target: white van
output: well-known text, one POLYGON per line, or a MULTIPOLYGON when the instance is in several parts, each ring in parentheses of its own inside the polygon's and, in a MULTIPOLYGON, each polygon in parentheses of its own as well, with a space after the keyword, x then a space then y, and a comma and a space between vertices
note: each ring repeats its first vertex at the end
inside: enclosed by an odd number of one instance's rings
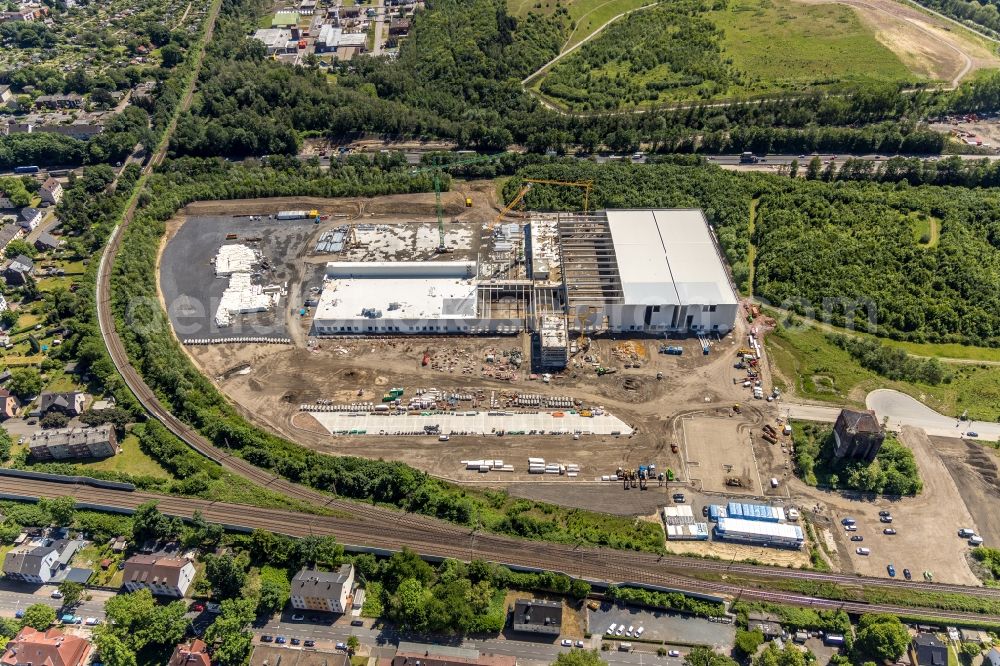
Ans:
POLYGON ((969 538, 975 535, 974 529, 968 528, 962 528, 958 530, 958 535, 963 538, 969 538))
POLYGON ((859 555, 866 556, 870 555, 870 549, 865 547, 858 547, 855 552, 859 555))
POLYGON ((606 631, 606 635, 614 635, 614 633, 617 627, 617 623, 613 623, 606 631))
POLYGON ((968 543, 973 546, 978 546, 982 545, 984 541, 982 537, 974 534, 973 536, 969 538, 968 543))

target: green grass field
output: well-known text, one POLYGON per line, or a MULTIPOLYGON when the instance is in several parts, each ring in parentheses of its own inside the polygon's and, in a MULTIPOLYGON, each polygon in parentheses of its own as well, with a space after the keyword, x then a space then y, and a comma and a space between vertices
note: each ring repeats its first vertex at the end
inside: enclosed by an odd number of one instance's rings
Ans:
POLYGON ((790 0, 732 0, 726 9, 708 13, 718 27, 724 31, 724 56, 732 59, 734 67, 749 77, 739 93, 756 95, 781 90, 793 91, 807 88, 885 82, 913 81, 917 79, 893 52, 879 43, 851 8, 835 4, 808 5, 790 0))
POLYGON ((948 368, 953 380, 936 386, 888 380, 862 367, 844 350, 827 341, 825 332, 813 327, 782 329, 767 337, 767 350, 783 376, 795 382, 794 393, 811 399, 862 406, 867 393, 878 388, 890 388, 905 392, 945 415, 956 416, 967 409, 970 419, 996 421, 1000 418, 1000 366, 969 364, 949 364, 948 368))
MULTIPOLYGON (((534 89, 565 108, 576 110, 659 106, 673 102, 714 99, 751 99, 778 93, 803 93, 814 90, 836 91, 879 84, 914 84, 924 79, 910 71, 892 51, 880 44, 851 7, 835 4, 806 4, 792 0, 732 0, 698 15, 721 32, 718 44, 721 54, 712 54, 712 48, 699 43, 696 50, 705 55, 700 59, 659 59, 656 67, 636 66, 656 60, 660 54, 681 49, 683 42, 669 42, 670 27, 649 19, 629 29, 618 29, 628 18, 616 22, 582 47, 587 53, 573 52, 535 83, 534 89), (593 56, 614 51, 624 38, 633 48, 610 59, 593 56), (615 103, 605 99, 612 89, 619 91, 615 103)), ((567 47, 584 39, 617 14, 642 6, 644 0, 579 0, 567 5, 576 24, 568 39, 567 47)), ((552 11, 563 5, 559 0, 510 0, 513 11, 552 11)), ((683 36, 690 29, 683 22, 674 27, 683 36)))
POLYGON ((940 220, 935 217, 927 215, 923 213, 914 212, 909 215, 912 225, 914 238, 915 242, 924 247, 931 248, 937 246, 940 238, 940 220))
POLYGON ((130 434, 124 438, 120 444, 122 451, 116 455, 96 462, 82 461, 78 463, 81 467, 91 469, 120 472, 141 476, 149 476, 166 479, 172 478, 170 474, 153 459, 142 451, 139 446, 138 438, 130 434))

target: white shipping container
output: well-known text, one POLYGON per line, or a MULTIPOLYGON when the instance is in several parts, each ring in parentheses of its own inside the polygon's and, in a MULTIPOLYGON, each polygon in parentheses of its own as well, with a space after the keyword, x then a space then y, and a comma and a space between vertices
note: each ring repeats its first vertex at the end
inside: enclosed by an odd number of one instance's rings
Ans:
POLYGON ((499 471, 508 472, 513 472, 515 467, 511 464, 507 464, 502 466, 499 471))
POLYGON ((480 467, 478 471, 481 473, 488 473, 490 470, 490 466, 484 465, 480 467))
POLYGON ((542 474, 545 472, 544 468, 538 467, 533 467, 528 470, 529 474, 542 474))
POLYGON ((503 467, 505 466, 502 459, 495 459, 493 462, 493 467, 503 467))
POLYGON ((528 460, 529 464, 542 464, 546 463, 544 458, 533 457, 529 457, 528 460))

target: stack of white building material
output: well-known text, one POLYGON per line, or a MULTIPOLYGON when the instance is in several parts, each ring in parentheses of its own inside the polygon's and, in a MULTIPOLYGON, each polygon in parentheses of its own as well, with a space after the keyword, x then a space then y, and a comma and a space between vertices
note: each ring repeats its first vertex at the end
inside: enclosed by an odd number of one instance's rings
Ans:
POLYGON ((259 261, 257 253, 252 249, 243 245, 223 245, 219 249, 215 259, 215 270, 216 276, 226 276, 235 273, 250 273, 259 261))

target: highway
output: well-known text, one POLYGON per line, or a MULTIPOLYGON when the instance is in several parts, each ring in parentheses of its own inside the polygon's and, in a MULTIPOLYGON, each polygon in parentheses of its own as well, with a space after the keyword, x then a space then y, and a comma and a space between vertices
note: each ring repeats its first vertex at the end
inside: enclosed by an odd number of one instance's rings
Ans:
POLYGON ((72 496, 80 503, 109 509, 130 510, 147 501, 156 501, 165 514, 190 518, 197 509, 208 520, 235 529, 261 529, 291 536, 332 535, 349 550, 395 551, 407 547, 428 558, 483 559, 513 567, 562 572, 598 583, 638 583, 669 588, 700 595, 728 596, 824 609, 843 609, 854 613, 885 612, 905 616, 915 614, 944 621, 990 621, 1000 624, 1000 616, 930 609, 827 600, 800 594, 773 592, 738 583, 738 573, 767 577, 801 578, 853 587, 863 585, 959 592, 966 595, 995 598, 999 590, 802 571, 789 572, 783 569, 699 559, 523 540, 470 530, 449 524, 439 524, 428 530, 425 518, 379 509, 391 522, 371 518, 364 509, 352 515, 319 516, 288 511, 152 494, 140 491, 128 492, 10 477, 3 480, 3 497, 31 500, 39 497, 72 496), (688 575, 693 572, 711 572, 723 582, 699 580, 688 575))

